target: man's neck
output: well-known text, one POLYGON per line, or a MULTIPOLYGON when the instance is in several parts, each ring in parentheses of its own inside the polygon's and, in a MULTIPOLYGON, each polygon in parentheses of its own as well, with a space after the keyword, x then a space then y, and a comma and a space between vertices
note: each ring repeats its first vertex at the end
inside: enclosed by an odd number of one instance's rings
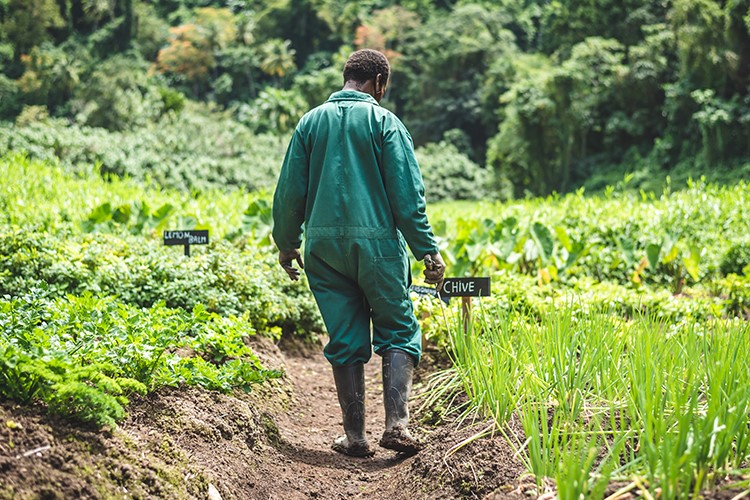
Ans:
POLYGON ((353 81, 346 81, 342 90, 352 90, 362 92, 368 94, 374 98, 375 98, 375 92, 374 85, 372 81, 368 81, 364 83, 357 82, 353 81))

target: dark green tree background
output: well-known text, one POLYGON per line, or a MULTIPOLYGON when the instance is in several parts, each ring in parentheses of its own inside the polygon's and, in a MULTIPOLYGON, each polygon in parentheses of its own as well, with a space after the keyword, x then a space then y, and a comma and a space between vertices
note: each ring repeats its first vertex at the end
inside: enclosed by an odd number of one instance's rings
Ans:
POLYGON ((393 65, 392 88, 383 104, 397 112, 411 129, 417 146, 444 145, 446 162, 458 153, 483 167, 493 194, 504 197, 572 190, 583 184, 594 186, 630 170, 661 177, 674 168, 696 173, 715 171, 731 172, 750 159, 750 0, 474 0, 363 0, 0 0, 0 119, 20 124, 42 121, 49 116, 88 126, 128 131, 182 110, 185 100, 201 102, 228 113, 257 132, 287 134, 302 114, 340 86, 342 61, 355 48, 369 47, 385 51, 393 65))

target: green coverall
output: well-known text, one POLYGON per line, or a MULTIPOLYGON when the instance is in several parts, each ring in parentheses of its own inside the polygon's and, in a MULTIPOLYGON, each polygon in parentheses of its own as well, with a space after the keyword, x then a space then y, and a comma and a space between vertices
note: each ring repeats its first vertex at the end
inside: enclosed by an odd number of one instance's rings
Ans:
POLYGON ((305 235, 304 263, 306 275, 328 331, 329 341, 323 352, 333 367, 368 362, 373 348, 378 354, 393 348, 401 349, 419 360, 421 355, 421 333, 408 292, 411 276, 406 243, 417 260, 439 251, 425 213, 424 186, 409 133, 399 119, 368 94, 351 90, 342 90, 331 95, 327 102, 307 113, 300 121, 289 144, 274 196, 273 209, 274 226, 273 235, 278 248, 283 251, 300 248, 303 222, 305 235), (370 340, 370 319, 373 327, 370 340))

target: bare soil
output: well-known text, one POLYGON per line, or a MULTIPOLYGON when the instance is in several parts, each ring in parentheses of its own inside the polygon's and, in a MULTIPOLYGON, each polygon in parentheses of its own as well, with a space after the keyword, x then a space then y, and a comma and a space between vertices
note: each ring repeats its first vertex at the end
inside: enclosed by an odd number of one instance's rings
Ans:
MULTIPOLYGON (((341 417, 331 370, 319 347, 310 351, 287 345, 286 354, 267 341, 254 346, 268 367, 285 369, 285 377, 250 392, 229 395, 188 388, 163 390, 131 402, 128 418, 115 429, 88 430, 47 416, 43 408, 0 401, 0 499, 126 498, 321 499, 358 498, 377 499, 480 498, 492 493, 492 498, 522 498, 518 488, 523 469, 506 442, 499 436, 479 439, 450 454, 453 447, 483 429, 483 422, 457 428, 456 423, 442 418, 433 424, 419 424, 425 415, 413 414, 414 432, 427 443, 424 451, 408 459, 376 446, 384 425, 380 361, 375 355, 366 368, 368 435, 377 452, 370 460, 346 457, 330 450, 332 439, 342 431, 341 417)), ((417 379, 433 369, 429 361, 421 364, 417 379)))

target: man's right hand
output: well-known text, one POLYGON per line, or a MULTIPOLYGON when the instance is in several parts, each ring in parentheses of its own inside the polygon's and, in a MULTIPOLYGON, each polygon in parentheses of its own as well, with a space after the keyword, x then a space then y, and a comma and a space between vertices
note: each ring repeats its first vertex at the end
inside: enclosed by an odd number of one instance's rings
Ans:
POLYGON ((424 274, 426 283, 436 285, 437 290, 441 287, 444 277, 446 266, 439 252, 432 254, 428 254, 424 256, 425 269, 424 274))
POLYGON ((297 281, 300 276, 300 270, 305 268, 303 262, 299 249, 294 249, 287 251, 279 251, 279 262, 282 267, 287 273, 292 281, 297 281), (300 268, 298 269, 293 266, 293 261, 296 261, 300 268))

